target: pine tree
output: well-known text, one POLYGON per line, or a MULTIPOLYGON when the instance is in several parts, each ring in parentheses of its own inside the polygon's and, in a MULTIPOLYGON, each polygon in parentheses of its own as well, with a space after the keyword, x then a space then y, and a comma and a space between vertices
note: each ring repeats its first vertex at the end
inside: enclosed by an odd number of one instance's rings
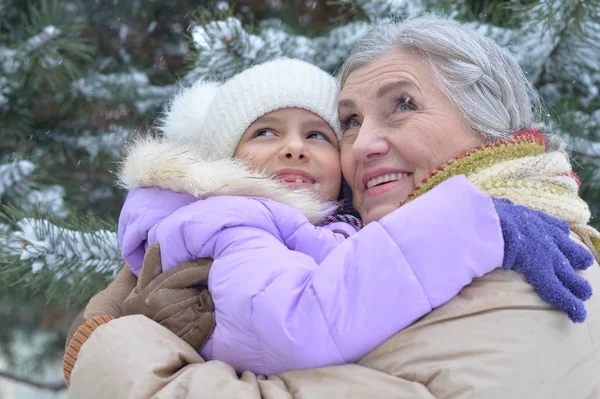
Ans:
POLYGON ((0 344, 5 357, 20 365, 11 348, 16 334, 37 334, 44 329, 51 338, 33 363, 60 356, 67 326, 74 315, 94 293, 106 285, 122 265, 116 237, 116 219, 125 194, 115 186, 114 171, 125 141, 150 128, 167 100, 182 86, 189 85, 199 78, 226 79, 252 65, 281 56, 301 58, 334 73, 371 22, 401 19, 433 11, 466 22, 510 49, 541 93, 548 111, 546 124, 568 141, 573 161, 582 181, 581 193, 593 210, 593 224, 600 228, 600 93, 600 0, 516 0, 499 2, 488 0, 329 0, 280 1, 274 0, 196 2, 188 0, 114 2, 39 0, 0 0, 0 206, 0 317, 10 322, 0 325, 0 344))

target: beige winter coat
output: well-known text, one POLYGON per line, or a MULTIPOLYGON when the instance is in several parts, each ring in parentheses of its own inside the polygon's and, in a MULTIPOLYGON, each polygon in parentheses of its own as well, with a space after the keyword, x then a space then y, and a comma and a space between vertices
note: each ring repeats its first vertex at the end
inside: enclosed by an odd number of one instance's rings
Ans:
MULTIPOLYGON (((230 366, 218 361, 205 362, 194 350, 168 330, 142 316, 129 316, 117 319, 99 327, 82 347, 71 377, 70 398, 312 398, 397 398, 550 399, 600 399, 600 266, 596 262, 591 268, 581 274, 592 284, 595 294, 587 303, 588 318, 584 324, 572 324, 564 313, 543 302, 521 275, 510 271, 495 271, 475 281, 449 302, 394 336, 356 364, 290 372, 266 378, 245 371, 239 378, 230 366)), ((576 234, 571 236, 580 243, 576 234)))

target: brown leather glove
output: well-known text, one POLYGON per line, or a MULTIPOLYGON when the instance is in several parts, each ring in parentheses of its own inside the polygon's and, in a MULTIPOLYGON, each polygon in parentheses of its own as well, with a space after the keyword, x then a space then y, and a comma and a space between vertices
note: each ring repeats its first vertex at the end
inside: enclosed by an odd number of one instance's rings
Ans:
POLYGON ((212 259, 201 259, 183 263, 170 270, 162 273, 160 253, 158 244, 153 244, 146 253, 137 285, 124 302, 122 306, 123 315, 142 314, 159 323, 177 335, 195 349, 200 350, 212 333, 215 326, 214 304, 206 286, 198 285, 207 280, 212 263, 212 259))

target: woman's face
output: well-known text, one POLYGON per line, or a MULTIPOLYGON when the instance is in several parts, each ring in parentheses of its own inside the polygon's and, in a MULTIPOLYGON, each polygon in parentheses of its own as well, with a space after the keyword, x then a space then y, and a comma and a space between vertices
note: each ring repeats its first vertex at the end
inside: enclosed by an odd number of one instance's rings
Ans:
POLYGON ((349 75, 340 93, 339 102, 340 119, 344 130, 344 137, 341 147, 342 174, 352 189, 354 205, 365 223, 377 220, 395 210, 417 185, 440 165, 468 149, 484 143, 482 137, 467 126, 455 105, 445 96, 427 64, 407 49, 390 53, 366 66, 356 70, 349 75))

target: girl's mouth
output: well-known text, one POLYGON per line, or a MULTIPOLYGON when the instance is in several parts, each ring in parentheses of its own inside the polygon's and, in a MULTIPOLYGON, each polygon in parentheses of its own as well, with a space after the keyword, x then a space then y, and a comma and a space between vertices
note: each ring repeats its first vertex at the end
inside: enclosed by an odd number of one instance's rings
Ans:
POLYGON ((314 184, 315 180, 303 175, 285 174, 285 176, 280 176, 281 180, 286 183, 307 184, 314 184))

